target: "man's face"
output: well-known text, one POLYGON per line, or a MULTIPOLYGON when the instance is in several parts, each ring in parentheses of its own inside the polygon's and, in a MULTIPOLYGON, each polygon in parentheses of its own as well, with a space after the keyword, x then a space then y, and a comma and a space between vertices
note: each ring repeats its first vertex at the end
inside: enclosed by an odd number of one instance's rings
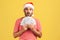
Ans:
POLYGON ((28 7, 24 9, 25 16, 32 16, 33 13, 33 9, 29 7, 28 7))

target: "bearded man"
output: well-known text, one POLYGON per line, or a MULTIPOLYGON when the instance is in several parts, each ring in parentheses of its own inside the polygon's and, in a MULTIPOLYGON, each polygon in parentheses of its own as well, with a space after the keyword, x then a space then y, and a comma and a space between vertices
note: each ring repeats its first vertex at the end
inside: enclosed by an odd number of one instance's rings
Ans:
POLYGON ((40 37, 41 39, 42 34, 41 30, 41 26, 39 20, 31 16, 33 16, 34 7, 32 2, 29 2, 25 4, 24 7, 24 12, 25 16, 18 19, 16 21, 13 34, 14 38, 19 37, 19 40, 37 40, 37 37, 40 37))

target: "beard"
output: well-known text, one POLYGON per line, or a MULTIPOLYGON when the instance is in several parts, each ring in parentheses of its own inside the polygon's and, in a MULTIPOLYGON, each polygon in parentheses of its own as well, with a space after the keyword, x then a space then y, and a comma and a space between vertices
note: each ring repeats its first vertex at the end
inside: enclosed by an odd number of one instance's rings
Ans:
POLYGON ((25 13, 25 16, 32 16, 33 13, 32 12, 29 12, 25 13))

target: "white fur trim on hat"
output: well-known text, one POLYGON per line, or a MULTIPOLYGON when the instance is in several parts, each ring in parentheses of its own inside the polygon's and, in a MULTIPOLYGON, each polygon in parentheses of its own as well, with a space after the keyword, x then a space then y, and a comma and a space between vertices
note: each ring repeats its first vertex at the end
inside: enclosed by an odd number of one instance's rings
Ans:
POLYGON ((28 7, 32 7, 30 8, 34 9, 34 6, 31 4, 26 4, 25 3, 24 8, 28 7))

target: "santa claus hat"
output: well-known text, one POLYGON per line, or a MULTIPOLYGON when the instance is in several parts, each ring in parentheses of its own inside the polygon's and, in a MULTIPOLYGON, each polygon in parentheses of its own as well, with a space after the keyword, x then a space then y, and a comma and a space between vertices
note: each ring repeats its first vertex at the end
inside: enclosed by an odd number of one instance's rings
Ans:
POLYGON ((30 8, 34 9, 33 3, 32 2, 28 2, 24 5, 24 9, 28 7, 32 7, 30 8))

